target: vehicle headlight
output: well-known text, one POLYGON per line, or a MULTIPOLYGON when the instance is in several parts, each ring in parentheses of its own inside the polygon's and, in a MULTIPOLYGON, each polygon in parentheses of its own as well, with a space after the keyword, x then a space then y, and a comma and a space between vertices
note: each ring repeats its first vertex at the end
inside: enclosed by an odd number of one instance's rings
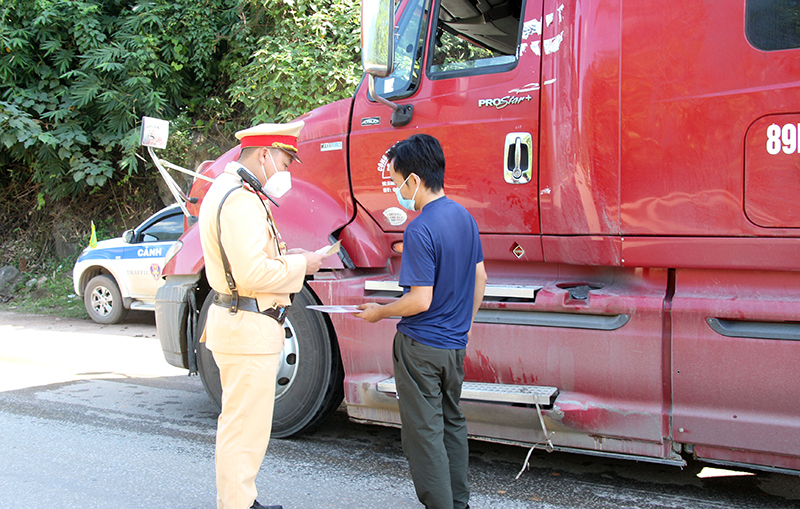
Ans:
POLYGON ((164 265, 168 264, 173 257, 181 250, 183 245, 181 241, 176 241, 168 250, 165 256, 164 265))

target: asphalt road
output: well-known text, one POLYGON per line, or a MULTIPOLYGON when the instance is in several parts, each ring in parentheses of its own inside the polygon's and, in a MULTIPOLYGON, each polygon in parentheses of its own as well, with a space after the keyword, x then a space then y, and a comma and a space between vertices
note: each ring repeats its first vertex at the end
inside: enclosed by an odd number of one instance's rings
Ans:
MULTIPOLYGON (((199 380, 164 362, 151 313, 132 313, 124 325, 102 326, 90 321, 0 312, 0 509, 28 507, 154 509, 215 507, 214 450, 216 415, 199 380)), ((671 508, 800 508, 800 477, 762 472, 728 471, 695 462, 681 468, 560 453, 533 452, 530 468, 516 479, 528 450, 474 441, 470 443, 470 475, 473 509, 560 508, 671 508)), ((343 409, 312 434, 271 442, 257 481, 261 503, 280 503, 287 509, 314 508, 419 509, 396 429, 350 423, 343 409)))

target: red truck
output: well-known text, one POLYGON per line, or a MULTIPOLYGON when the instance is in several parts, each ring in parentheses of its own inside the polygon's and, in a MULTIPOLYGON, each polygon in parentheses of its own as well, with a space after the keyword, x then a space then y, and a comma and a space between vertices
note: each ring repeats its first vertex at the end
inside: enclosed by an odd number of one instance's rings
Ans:
MULTIPOLYGON (((397 4, 396 21, 363 22, 362 40, 393 50, 394 64, 367 76, 352 96, 306 113, 299 149, 304 163, 292 167, 293 189, 273 210, 288 246, 314 249, 339 239, 342 249, 298 294, 290 311, 276 399, 274 435, 288 436, 316 426, 344 400, 353 421, 398 426, 391 357, 395 320, 369 324, 348 314, 324 314, 306 309, 309 304, 348 305, 397 299, 403 228, 417 215, 400 209, 381 155, 395 142, 422 131, 441 140, 447 161, 445 193, 468 209, 479 224, 489 282, 467 351, 462 405, 472 438, 524 445, 546 444, 548 449, 680 465, 690 456, 714 463, 800 474, 800 45, 800 7, 784 0, 402 0, 397 4)), ((210 302, 197 228, 189 227, 163 270, 166 282, 157 294, 156 321, 167 362, 198 371, 212 400, 220 402, 219 372, 199 339, 210 302)), ((202 171, 213 178, 240 152, 236 146, 202 171)), ((197 179, 188 195, 201 201, 210 183, 197 179)), ((200 203, 188 204, 195 215, 200 203)))

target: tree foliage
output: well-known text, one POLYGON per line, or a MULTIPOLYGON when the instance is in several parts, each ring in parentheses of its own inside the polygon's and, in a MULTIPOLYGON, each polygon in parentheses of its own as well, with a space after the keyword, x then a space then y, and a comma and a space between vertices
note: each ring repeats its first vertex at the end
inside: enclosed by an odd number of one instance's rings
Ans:
POLYGON ((230 132, 260 121, 284 121, 313 107, 351 94, 358 77, 358 0, 0 0, 0 184, 31 181, 42 186, 40 196, 73 197, 114 181, 121 182, 148 166, 137 156, 140 118, 145 115, 174 120, 188 129, 230 132))
POLYGON ((254 114, 254 122, 290 120, 315 107, 352 94, 361 76, 359 45, 359 0, 261 0, 264 7, 269 13, 269 23, 252 59, 243 69, 229 91, 233 99, 242 103, 254 114))

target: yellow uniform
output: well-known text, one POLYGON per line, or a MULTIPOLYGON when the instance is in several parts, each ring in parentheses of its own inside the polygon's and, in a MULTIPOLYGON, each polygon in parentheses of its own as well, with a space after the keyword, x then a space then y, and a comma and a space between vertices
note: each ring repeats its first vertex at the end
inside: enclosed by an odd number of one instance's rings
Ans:
MULTIPOLYGON (((219 368, 222 387, 222 411, 218 420, 216 449, 217 509, 248 509, 256 498, 255 478, 263 460, 270 436, 277 370, 285 336, 283 328, 275 319, 259 313, 241 310, 232 316, 227 308, 212 304, 207 317, 205 339, 219 368)), ((306 261, 302 255, 281 255, 277 232, 268 210, 269 205, 246 186, 233 191, 225 200, 219 218, 222 244, 240 297, 257 299, 259 310, 290 305, 290 294, 301 291, 306 271, 306 261)), ((208 282, 217 293, 230 295, 219 247, 217 224, 219 205, 226 193, 242 183, 235 171, 242 166, 238 163, 229 163, 225 170, 214 182, 203 201, 199 215, 199 228, 208 282)))

